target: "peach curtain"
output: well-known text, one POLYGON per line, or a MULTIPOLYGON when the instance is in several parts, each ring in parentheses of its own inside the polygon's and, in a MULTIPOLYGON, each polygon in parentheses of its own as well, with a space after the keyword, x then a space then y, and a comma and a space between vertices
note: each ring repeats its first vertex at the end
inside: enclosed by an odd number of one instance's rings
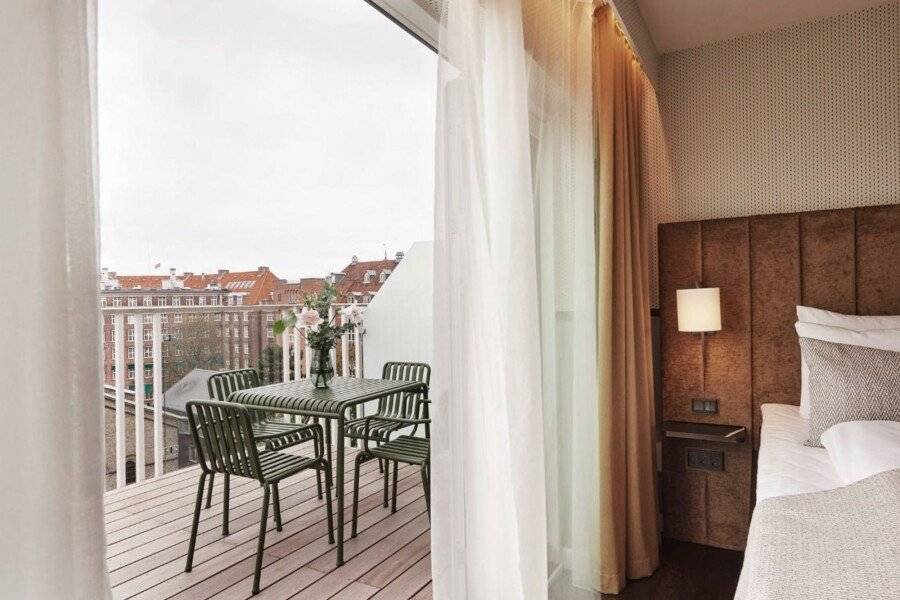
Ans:
POLYGON ((616 25, 614 13, 608 5, 598 8, 594 16, 594 95, 598 160, 596 209, 598 262, 598 318, 600 402, 600 563, 602 592, 619 593, 628 579, 650 576, 659 564, 655 453, 655 417, 653 393, 647 235, 640 204, 640 113, 642 94, 650 88, 642 69, 616 25))

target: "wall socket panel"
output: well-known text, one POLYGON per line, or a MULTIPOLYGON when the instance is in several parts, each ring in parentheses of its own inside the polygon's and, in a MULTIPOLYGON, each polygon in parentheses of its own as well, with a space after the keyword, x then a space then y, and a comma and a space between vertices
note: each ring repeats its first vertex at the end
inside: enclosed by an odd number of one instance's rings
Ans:
POLYGON ((693 398, 691 401, 692 414, 711 415, 718 414, 718 398, 693 398))
POLYGON ((688 469, 723 472, 725 469, 725 460, 723 451, 710 450, 697 448, 687 448, 686 453, 686 463, 688 469))

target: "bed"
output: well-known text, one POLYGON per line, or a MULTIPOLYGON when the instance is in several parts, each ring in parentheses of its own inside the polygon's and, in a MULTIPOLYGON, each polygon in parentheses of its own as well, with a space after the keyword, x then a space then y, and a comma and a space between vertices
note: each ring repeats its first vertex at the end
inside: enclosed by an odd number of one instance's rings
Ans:
POLYGON ((770 498, 832 489, 842 485, 825 448, 806 447, 803 443, 807 438, 808 422, 802 417, 798 406, 783 404, 763 404, 761 408, 762 418, 760 447, 757 460, 756 497, 757 502, 770 498))

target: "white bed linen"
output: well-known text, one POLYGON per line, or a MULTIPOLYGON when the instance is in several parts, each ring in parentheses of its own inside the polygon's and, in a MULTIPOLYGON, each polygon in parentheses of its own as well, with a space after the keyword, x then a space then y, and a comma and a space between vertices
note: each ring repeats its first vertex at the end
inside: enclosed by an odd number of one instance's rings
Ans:
POLYGON ((763 404, 761 408, 762 414, 761 441, 757 464, 757 502, 767 498, 827 490, 843 485, 826 449, 809 447, 802 445, 808 436, 808 421, 802 417, 798 406, 779 404, 763 404))
POLYGON ((900 468, 900 422, 890 421, 852 421, 835 424, 822 434, 821 439, 837 472, 843 483, 849 484, 881 472, 900 468))

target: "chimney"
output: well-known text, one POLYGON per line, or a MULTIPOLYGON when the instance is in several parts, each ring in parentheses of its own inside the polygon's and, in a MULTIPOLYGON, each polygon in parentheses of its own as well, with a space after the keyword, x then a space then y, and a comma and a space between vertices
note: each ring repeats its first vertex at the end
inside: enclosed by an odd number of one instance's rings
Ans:
POLYGON ((396 262, 401 262, 405 255, 404 252, 400 251, 396 252, 395 257, 396 262))
POLYGON ((170 271, 170 275, 171 277, 175 277, 176 273, 176 269, 174 268, 170 268, 169 271, 170 271))
POLYGON ((357 255, 353 255, 351 259, 351 264, 355 265, 356 264, 358 263, 358 257, 357 255))
POLYGON ((222 276, 228 274, 230 270, 226 269, 219 269, 218 272, 218 276, 222 276))
POLYGON ((266 266, 259 266, 258 269, 258 274, 259 272, 261 274, 266 272, 270 269, 266 266))
POLYGON ((191 277, 195 274, 192 272, 184 272, 183 275, 184 278, 191 277))

